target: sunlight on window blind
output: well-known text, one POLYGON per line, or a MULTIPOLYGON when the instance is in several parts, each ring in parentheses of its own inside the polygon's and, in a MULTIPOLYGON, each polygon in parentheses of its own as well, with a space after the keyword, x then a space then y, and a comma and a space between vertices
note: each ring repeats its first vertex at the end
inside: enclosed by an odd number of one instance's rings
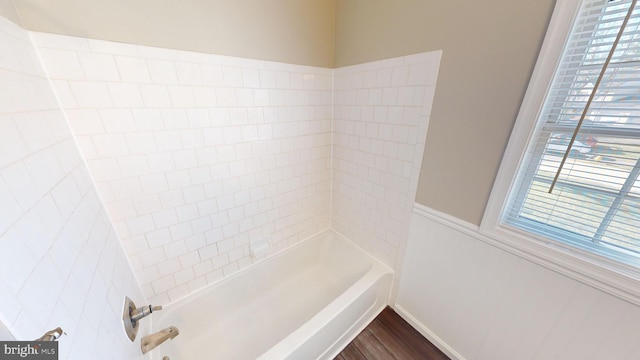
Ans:
POLYGON ((584 1, 573 28, 539 118, 536 133, 528 149, 525 162, 521 167, 516 185, 512 191, 510 206, 505 215, 505 222, 523 229, 636 265, 640 264, 640 160, 640 11, 633 9, 630 18, 585 118, 583 125, 572 147, 568 149, 570 140, 623 21, 630 9, 631 1, 584 1), (553 192, 549 194, 548 189, 567 149, 569 155, 553 192))

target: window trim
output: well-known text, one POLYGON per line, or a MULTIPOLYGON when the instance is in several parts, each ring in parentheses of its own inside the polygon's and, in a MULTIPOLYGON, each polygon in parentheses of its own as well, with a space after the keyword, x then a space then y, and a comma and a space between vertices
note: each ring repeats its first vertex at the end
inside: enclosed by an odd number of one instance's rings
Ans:
POLYGON ((583 0, 557 0, 538 58, 499 169, 479 230, 481 234, 490 238, 505 250, 637 305, 640 305, 640 269, 579 248, 540 236, 502 223, 502 215, 509 197, 509 192, 517 177, 519 166, 524 159, 528 144, 534 133, 537 121, 560 59, 565 44, 583 0))

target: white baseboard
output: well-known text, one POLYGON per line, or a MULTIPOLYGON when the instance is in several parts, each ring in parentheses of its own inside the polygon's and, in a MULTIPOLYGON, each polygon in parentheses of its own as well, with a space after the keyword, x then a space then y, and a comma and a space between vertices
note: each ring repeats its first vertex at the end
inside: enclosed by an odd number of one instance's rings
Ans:
POLYGON ((466 360, 465 358, 428 328, 398 304, 395 304, 393 308, 401 317, 411 325, 426 338, 437 347, 451 359, 454 360, 466 360))

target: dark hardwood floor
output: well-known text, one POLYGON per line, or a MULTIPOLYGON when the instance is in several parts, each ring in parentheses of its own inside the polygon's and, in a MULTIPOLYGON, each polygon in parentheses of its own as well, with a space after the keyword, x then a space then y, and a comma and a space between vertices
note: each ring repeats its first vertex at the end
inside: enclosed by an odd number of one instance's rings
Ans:
POLYGON ((431 343, 389 307, 387 307, 333 360, 450 360, 447 356, 431 343))

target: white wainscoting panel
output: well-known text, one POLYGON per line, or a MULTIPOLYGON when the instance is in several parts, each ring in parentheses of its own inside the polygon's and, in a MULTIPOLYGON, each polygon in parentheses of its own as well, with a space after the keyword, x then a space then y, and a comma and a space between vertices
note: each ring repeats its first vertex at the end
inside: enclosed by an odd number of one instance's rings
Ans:
POLYGON ((561 359, 565 360, 608 359, 640 359, 640 334, 637 330, 640 319, 640 308, 623 300, 533 263, 487 243, 476 227, 419 205, 414 208, 408 244, 395 307, 400 314, 453 359, 505 360, 522 359, 561 359))

